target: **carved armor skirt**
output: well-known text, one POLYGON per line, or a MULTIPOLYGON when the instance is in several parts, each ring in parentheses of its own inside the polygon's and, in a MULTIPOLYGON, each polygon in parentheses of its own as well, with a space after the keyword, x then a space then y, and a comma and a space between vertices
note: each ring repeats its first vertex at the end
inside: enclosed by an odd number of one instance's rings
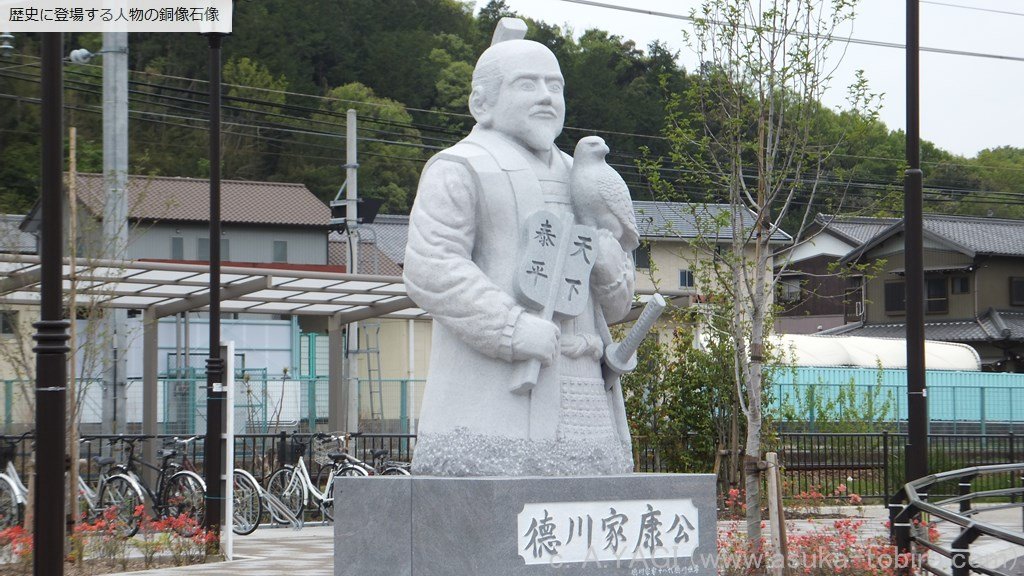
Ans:
POLYGON ((600 372, 600 364, 589 358, 570 359, 562 356, 559 419, 555 439, 536 440, 485 435, 460 428, 441 434, 422 434, 417 440, 413 474, 441 476, 570 476, 623 474, 632 472, 633 466, 631 446, 618 438, 612 406, 600 372))

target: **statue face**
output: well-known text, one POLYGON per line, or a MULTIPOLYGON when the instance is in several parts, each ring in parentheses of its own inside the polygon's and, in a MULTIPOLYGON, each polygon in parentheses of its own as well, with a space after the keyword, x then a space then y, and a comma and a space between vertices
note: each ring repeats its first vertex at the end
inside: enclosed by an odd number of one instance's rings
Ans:
POLYGON ((542 46, 530 47, 506 56, 502 63, 502 80, 497 98, 489 107, 488 114, 491 120, 491 126, 532 151, 548 151, 553 145, 554 139, 559 135, 563 127, 565 110, 563 91, 564 82, 555 56, 542 46))

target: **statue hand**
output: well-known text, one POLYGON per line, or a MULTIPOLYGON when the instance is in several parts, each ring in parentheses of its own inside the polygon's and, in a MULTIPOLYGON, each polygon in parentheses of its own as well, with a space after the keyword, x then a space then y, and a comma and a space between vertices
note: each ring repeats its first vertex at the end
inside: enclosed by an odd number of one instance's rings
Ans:
POLYGON ((560 330, 556 324, 527 313, 523 313, 518 318, 512 336, 512 356, 515 361, 534 359, 541 361, 543 366, 548 366, 556 360, 560 352, 559 340, 560 330))
POLYGON ((611 232, 605 229, 597 229, 597 240, 595 244, 596 260, 592 272, 592 280, 599 285, 607 285, 618 281, 622 274, 627 260, 627 256, 611 232))

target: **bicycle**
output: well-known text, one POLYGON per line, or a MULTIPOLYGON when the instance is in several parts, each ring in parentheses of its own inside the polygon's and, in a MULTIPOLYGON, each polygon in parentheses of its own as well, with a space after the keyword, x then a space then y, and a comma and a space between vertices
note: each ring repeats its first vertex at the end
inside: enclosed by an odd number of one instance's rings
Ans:
MULTIPOLYGON (((267 484, 267 491, 281 501, 293 515, 301 518, 304 508, 310 504, 310 498, 320 511, 325 520, 332 520, 333 493, 332 489, 334 476, 339 475, 341 468, 337 463, 343 457, 341 452, 327 451, 323 454, 333 463, 322 466, 317 476, 318 481, 314 484, 302 455, 310 443, 316 442, 316 451, 326 444, 339 441, 341 437, 320 433, 313 435, 308 442, 302 442, 292 433, 293 450, 298 454, 296 465, 287 464, 273 473, 269 478, 267 484), (328 475, 319 481, 324 470, 329 470, 328 475)), ((341 475, 367 475, 361 470, 353 467, 341 475)), ((284 523, 288 520, 271 510, 271 518, 278 523, 284 523)))
MULTIPOLYGON (((241 468, 234 468, 232 496, 233 508, 233 520, 232 531, 239 535, 247 535, 252 533, 258 526, 263 513, 263 493, 262 488, 251 473, 241 468)), ((187 450, 182 453, 182 459, 179 468, 199 474, 198 470, 188 455, 187 450)), ((173 438, 169 442, 188 444, 199 437, 195 436, 183 441, 173 438)))
POLYGON ((4 470, 0 475, 0 530, 19 524, 27 501, 28 490, 21 480, 14 464, 17 448, 19 444, 32 434, 31 430, 12 440, 4 437, 4 445, 0 452, 0 465, 4 470))
MULTIPOLYGON (((335 478, 340 476, 399 475, 409 476, 408 464, 386 460, 385 456, 390 453, 386 450, 375 450, 371 452, 374 464, 370 465, 348 454, 346 450, 325 450, 328 444, 343 440, 347 443, 348 438, 319 433, 313 435, 309 442, 315 442, 313 459, 322 464, 314 484, 302 456, 308 444, 297 439, 293 432, 293 443, 299 455, 296 465, 286 465, 269 476, 267 491, 279 498, 294 515, 299 516, 312 498, 326 521, 333 520, 333 487, 335 478)), ((284 519, 272 513, 275 522, 283 523, 284 519)))
POLYGON ((239 535, 247 535, 256 530, 263 514, 263 491, 261 486, 249 472, 243 469, 235 468, 233 472, 233 489, 232 493, 233 511, 233 532, 239 535))
MULTIPOLYGON (((109 470, 104 474, 103 469, 116 463, 113 457, 96 456, 92 458, 99 468, 99 478, 95 489, 88 483, 82 474, 78 475, 78 489, 88 509, 87 515, 91 520, 111 512, 120 536, 132 537, 138 530, 138 518, 135 514, 136 508, 144 502, 143 490, 133 478, 120 472, 109 470)), ((82 438, 79 443, 87 444, 92 441, 82 438)))
MULTIPOLYGON (((124 461, 111 467, 110 474, 123 474, 132 480, 145 494, 152 504, 154 515, 160 518, 185 516, 192 521, 183 526, 175 528, 184 535, 189 535, 195 532, 202 523, 205 510, 206 485, 202 478, 194 471, 185 469, 179 464, 170 461, 178 455, 177 449, 160 448, 156 454, 161 461, 160 467, 142 461, 135 456, 135 442, 152 437, 126 437, 122 436, 109 441, 113 445, 120 443, 124 445, 125 456, 124 461), (157 472, 157 476, 154 489, 147 485, 139 476, 139 465, 157 472)), ((130 526, 130 535, 134 535, 139 526, 139 517, 133 515, 130 526)), ((185 440, 172 439, 172 442, 186 446, 197 438, 193 437, 185 440)))
POLYGON ((372 464, 367 463, 349 454, 344 450, 327 453, 332 461, 332 466, 322 466, 317 479, 317 485, 325 488, 327 496, 323 505, 333 517, 334 494, 332 489, 336 476, 368 476, 372 475, 391 476, 410 476, 409 463, 388 460, 384 458, 391 453, 383 449, 371 450, 372 464))
MULTIPOLYGON (((355 468, 359 471, 347 474, 336 474, 344 476, 366 476, 370 475, 397 476, 410 476, 409 463, 385 459, 391 452, 385 449, 377 449, 370 452, 372 460, 369 464, 349 454, 344 449, 339 453, 335 453, 334 461, 336 469, 355 468)), ((320 474, 326 472, 325 468, 321 468, 320 474)))

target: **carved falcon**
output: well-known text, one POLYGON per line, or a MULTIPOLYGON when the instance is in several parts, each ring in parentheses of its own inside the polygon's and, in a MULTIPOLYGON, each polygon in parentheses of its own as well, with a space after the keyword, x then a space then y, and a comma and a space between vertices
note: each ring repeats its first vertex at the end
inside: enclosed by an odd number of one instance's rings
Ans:
POLYGON ((609 150, 603 139, 597 136, 589 136, 580 140, 575 148, 573 165, 570 177, 570 191, 574 212, 579 223, 587 225, 593 225, 610 230, 615 236, 624 251, 631 252, 639 246, 639 236, 631 199, 627 185, 619 174, 606 162, 605 157, 609 150))

